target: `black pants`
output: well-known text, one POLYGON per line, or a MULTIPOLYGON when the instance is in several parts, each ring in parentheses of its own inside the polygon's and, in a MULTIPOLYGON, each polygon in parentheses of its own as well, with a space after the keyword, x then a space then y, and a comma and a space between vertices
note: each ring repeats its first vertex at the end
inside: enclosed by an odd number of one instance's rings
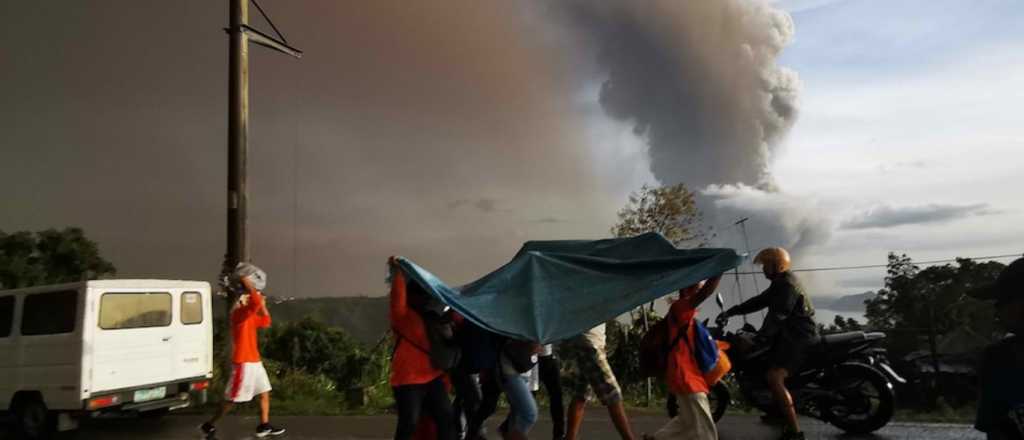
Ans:
POLYGON ((452 370, 451 376, 456 395, 453 406, 454 410, 454 421, 458 438, 462 438, 464 433, 470 432, 465 436, 472 440, 483 434, 479 431, 474 434, 467 430, 468 426, 476 416, 483 398, 483 393, 479 378, 479 374, 471 374, 461 369, 452 370))
POLYGON ((455 430, 452 422, 454 415, 443 380, 439 377, 431 382, 424 384, 398 386, 393 388, 398 412, 398 423, 395 435, 395 440, 406 440, 411 439, 415 432, 421 413, 426 413, 432 417, 437 427, 437 440, 456 440, 455 430))
POLYGON ((565 413, 560 376, 560 361, 556 355, 544 356, 539 358, 539 379, 543 384, 550 401, 550 413, 553 424, 553 438, 557 440, 565 436, 565 413))
POLYGON ((673 418, 677 416, 679 407, 677 401, 675 394, 669 391, 667 399, 667 410, 669 418, 673 418))
POLYGON ((479 378, 482 394, 482 399, 478 408, 473 417, 469 419, 467 430, 467 440, 477 440, 471 436, 475 434, 482 436, 484 423, 496 410, 498 401, 502 393, 502 391, 499 381, 498 372, 492 369, 480 373, 479 378))

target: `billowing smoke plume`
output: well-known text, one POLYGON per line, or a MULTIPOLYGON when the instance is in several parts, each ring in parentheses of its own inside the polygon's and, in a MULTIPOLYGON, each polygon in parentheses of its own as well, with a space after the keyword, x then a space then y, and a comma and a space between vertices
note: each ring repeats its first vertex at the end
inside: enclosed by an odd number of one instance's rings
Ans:
POLYGON ((684 1, 652 0, 648 1, 592 2, 582 1, 567 3, 569 15, 583 32, 583 40, 593 45, 599 68, 606 77, 600 92, 600 101, 609 116, 634 123, 634 131, 648 142, 653 174, 664 183, 685 182, 693 186, 721 183, 759 184, 768 181, 767 165, 777 141, 788 131, 796 116, 796 100, 799 84, 796 74, 775 64, 776 58, 793 35, 793 24, 788 15, 763 2, 748 0, 694 0, 684 1))
POLYGON ((816 219, 817 213, 810 205, 779 191, 769 170, 773 153, 796 119, 799 81, 795 72, 776 65, 776 59, 793 36, 794 26, 788 14, 761 0, 660 0, 595 2, 570 0, 563 4, 566 17, 578 32, 579 39, 596 59, 597 80, 603 81, 599 101, 608 116, 632 124, 634 132, 648 144, 652 175, 663 184, 685 183, 693 189, 703 189, 705 214, 710 223, 729 224, 739 217, 750 216, 763 232, 760 242, 801 248, 827 237, 826 220, 816 219))

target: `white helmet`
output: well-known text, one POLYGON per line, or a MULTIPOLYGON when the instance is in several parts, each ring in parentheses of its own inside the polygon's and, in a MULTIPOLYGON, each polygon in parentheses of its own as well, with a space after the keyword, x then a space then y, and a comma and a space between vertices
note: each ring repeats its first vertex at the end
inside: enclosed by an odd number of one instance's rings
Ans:
POLYGON ((241 262, 236 266, 235 275, 239 280, 248 279, 250 286, 255 289, 261 291, 266 287, 267 277, 266 273, 263 270, 251 263, 245 262, 241 262))

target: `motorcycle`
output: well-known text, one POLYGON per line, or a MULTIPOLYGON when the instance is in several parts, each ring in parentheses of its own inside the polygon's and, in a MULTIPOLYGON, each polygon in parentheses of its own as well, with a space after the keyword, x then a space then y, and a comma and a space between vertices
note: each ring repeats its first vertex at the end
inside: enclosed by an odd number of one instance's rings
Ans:
MULTIPOLYGON (((879 346, 886 336, 882 333, 857 331, 820 336, 817 342, 811 347, 803 366, 786 380, 786 386, 792 396, 797 413, 824 421, 852 434, 866 434, 877 430, 886 425, 893 416, 895 395, 892 383, 906 383, 888 364, 884 348, 879 346)), ((770 415, 777 414, 777 406, 764 378, 767 365, 769 347, 755 347, 753 327, 747 324, 737 332, 724 331, 729 319, 720 317, 709 331, 715 339, 728 342, 727 354, 732 362, 733 370, 709 391, 712 413, 716 422, 721 418, 732 401, 732 389, 736 389, 753 406, 770 415)), ((716 301, 723 311, 725 302, 719 294, 716 301)))

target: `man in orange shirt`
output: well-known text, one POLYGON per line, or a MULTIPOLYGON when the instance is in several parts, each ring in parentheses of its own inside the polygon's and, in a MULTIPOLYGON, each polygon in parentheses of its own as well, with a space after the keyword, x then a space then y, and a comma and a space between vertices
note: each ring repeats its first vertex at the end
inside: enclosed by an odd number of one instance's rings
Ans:
POLYGON ((256 429, 256 437, 276 436, 284 433, 286 429, 270 426, 269 421, 270 393, 271 387, 268 376, 262 364, 258 349, 258 329, 270 327, 271 317, 261 293, 266 284, 266 275, 261 269, 249 263, 239 263, 234 275, 244 291, 233 306, 231 313, 232 336, 233 340, 232 372, 225 391, 225 399, 218 413, 210 420, 201 426, 203 433, 210 436, 216 432, 215 423, 232 409, 235 403, 251 401, 254 396, 258 396, 260 405, 260 423, 256 429))

